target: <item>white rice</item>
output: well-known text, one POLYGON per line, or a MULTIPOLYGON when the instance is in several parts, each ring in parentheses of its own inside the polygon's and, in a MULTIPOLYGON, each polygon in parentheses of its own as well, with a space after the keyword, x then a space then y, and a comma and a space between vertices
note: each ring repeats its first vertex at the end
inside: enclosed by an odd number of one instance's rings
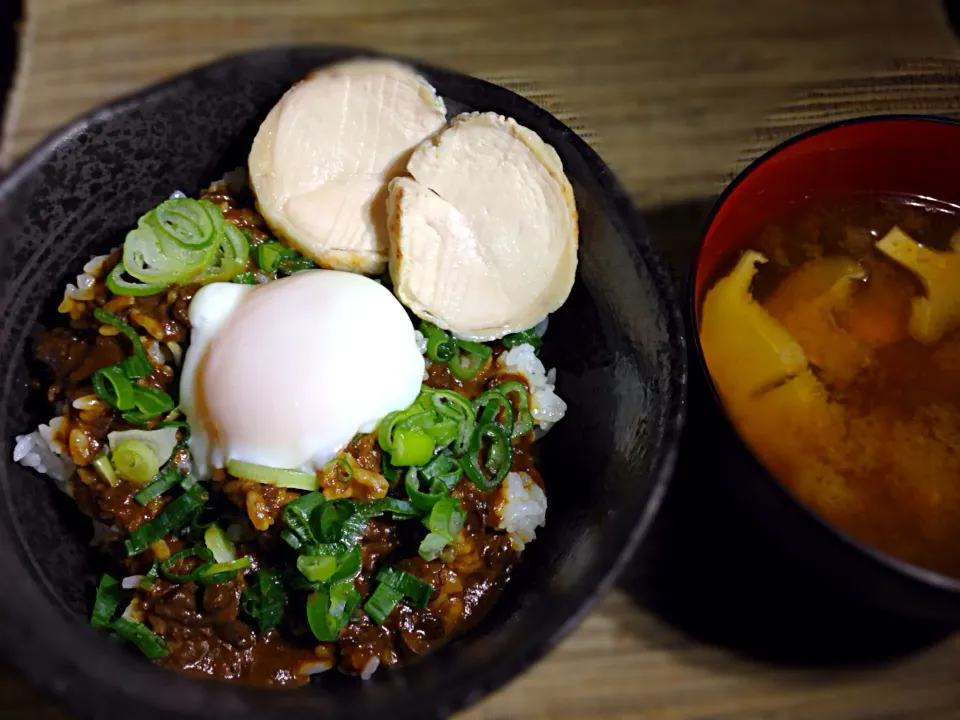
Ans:
POLYGON ((25 435, 17 435, 12 459, 26 467, 31 468, 54 479, 61 491, 67 492, 66 482, 76 467, 69 457, 67 448, 54 437, 64 421, 62 417, 55 417, 47 424, 41 424, 36 431, 25 435))
POLYGON ((328 661, 318 660, 309 662, 301 666, 300 672, 304 675, 310 676, 326 672, 333 668, 333 663, 328 661))
POLYGON ((422 356, 426 351, 427 346, 427 342, 425 337, 419 330, 415 330, 414 335, 415 341, 417 348, 422 356))
POLYGON ((70 303, 67 301, 76 300, 84 301, 93 299, 93 288, 96 281, 96 277, 102 267, 103 263, 109 258, 107 254, 94 257, 83 266, 84 272, 77 276, 76 286, 72 283, 67 283, 64 294, 64 301, 60 307, 60 312, 68 312, 70 303))
POLYGON ((142 582, 144 575, 133 575, 122 578, 121 587, 126 590, 131 590, 139 588, 142 582))
POLYGON ((536 529, 545 525, 545 518, 547 507, 547 501, 544 491, 526 472, 510 472, 498 490, 499 498, 496 511, 498 523, 496 527, 507 532, 515 549, 521 552, 527 543, 534 540, 536 529))
POLYGON ((368 662, 361 672, 361 679, 366 680, 370 679, 379 667, 381 663, 380 659, 377 657, 373 657, 368 662))
POLYGON ((505 371, 523 375, 527 380, 531 390, 531 401, 530 410, 538 427, 544 431, 563 418, 567 409, 566 403, 554 392, 556 379, 556 370, 552 369, 548 372, 529 343, 514 347, 500 357, 499 361, 505 371))

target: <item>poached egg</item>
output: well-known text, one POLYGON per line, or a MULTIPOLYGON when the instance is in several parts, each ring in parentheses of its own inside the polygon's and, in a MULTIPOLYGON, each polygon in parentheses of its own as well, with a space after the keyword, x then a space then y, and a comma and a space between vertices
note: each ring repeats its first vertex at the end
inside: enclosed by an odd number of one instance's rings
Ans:
POLYGON ((338 454, 358 432, 371 432, 388 413, 408 407, 419 395, 425 362, 417 347, 414 328, 406 312, 390 291, 374 280, 354 273, 329 270, 309 270, 260 286, 216 282, 199 289, 188 308, 193 335, 183 363, 179 403, 192 429, 190 444, 198 476, 203 480, 230 459, 277 468, 314 472, 338 454))

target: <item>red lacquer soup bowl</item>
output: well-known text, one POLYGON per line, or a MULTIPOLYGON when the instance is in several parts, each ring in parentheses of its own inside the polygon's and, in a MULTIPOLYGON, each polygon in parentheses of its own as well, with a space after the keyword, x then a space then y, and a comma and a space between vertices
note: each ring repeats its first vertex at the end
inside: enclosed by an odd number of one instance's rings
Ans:
POLYGON ((823 126, 793 138, 770 151, 744 170, 718 199, 706 223, 702 241, 689 282, 688 306, 692 343, 691 403, 699 389, 704 401, 704 450, 716 458, 717 474, 745 510, 788 555, 865 602, 901 615, 955 623, 960 621, 960 580, 898 560, 840 530, 800 501, 766 469, 738 435, 707 368, 699 331, 703 299, 719 275, 726 274, 739 254, 769 224, 809 206, 857 196, 903 196, 960 208, 960 122, 929 116, 873 116, 823 126))

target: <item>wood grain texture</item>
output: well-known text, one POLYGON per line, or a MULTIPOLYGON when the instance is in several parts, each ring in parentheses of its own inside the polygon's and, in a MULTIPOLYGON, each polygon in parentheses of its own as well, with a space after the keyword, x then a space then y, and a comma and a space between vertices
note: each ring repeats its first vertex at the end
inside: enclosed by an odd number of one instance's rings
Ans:
MULTIPOLYGON (((278 44, 319 43, 355 44, 418 57, 507 85, 567 119, 598 148, 640 204, 650 208, 672 202, 672 208, 649 215, 664 245, 678 247, 678 267, 693 241, 703 205, 675 204, 710 195, 737 169, 771 145, 808 126, 857 114, 897 111, 960 113, 958 47, 936 0, 593 0, 588 3, 551 0, 385 0, 157 1, 149 0, 27 0, 20 65, 0 147, 0 165, 9 164, 56 127, 100 103, 229 52, 278 44)), ((631 576, 596 608, 576 632, 528 673, 462 716, 464 720, 627 718, 741 720, 770 719, 960 718, 960 640, 913 627, 893 632, 894 622, 876 618, 859 626, 859 610, 832 617, 833 600, 819 599, 799 580, 772 594, 763 581, 772 574, 769 560, 743 565, 763 541, 748 534, 694 478, 680 475, 650 539, 631 569, 631 576), (808 662, 751 660, 795 645, 808 662), (861 658, 854 651, 879 639, 877 657, 861 658)), ((1 716, 58 720, 69 718, 11 674, 0 672, 1 716)))

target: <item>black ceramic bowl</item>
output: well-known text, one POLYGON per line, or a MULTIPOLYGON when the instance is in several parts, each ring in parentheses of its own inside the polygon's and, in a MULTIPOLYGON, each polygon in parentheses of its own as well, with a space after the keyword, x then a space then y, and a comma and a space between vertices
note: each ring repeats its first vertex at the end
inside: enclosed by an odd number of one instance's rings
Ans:
POLYGON ((137 217, 178 189, 192 194, 244 161, 257 126, 284 90, 315 67, 356 54, 349 49, 305 48, 259 52, 227 58, 89 114, 43 144, 0 184, 0 225, 3 229, 0 351, 7 360, 2 386, 0 508, 0 643, 6 656, 37 685, 65 698, 76 710, 95 718, 210 718, 248 719, 442 717, 471 703, 522 671, 563 637, 603 593, 646 531, 663 495, 674 464, 684 413, 686 354, 679 311, 664 266, 651 249, 644 225, 607 167, 581 139, 546 112, 505 89, 460 74, 420 67, 454 113, 469 110, 498 111, 535 130, 558 150, 575 191, 581 222, 580 268, 568 302, 553 317, 543 352, 546 363, 558 367, 558 389, 569 405, 568 415, 542 442, 541 467, 550 495, 546 526, 525 553, 520 569, 490 614, 467 633, 412 666, 379 672, 368 683, 329 672, 301 691, 265 691, 194 678, 160 669, 86 625, 99 564, 88 546, 89 522, 46 480, 11 462, 12 439, 52 417, 52 409, 28 389, 30 336, 40 325, 51 323, 64 288, 89 257, 117 245, 137 217))
POLYGON ((798 500, 756 459, 731 424, 707 369, 697 329, 700 302, 722 264, 766 223, 775 220, 801 203, 860 194, 886 194, 930 198, 960 206, 960 180, 952 170, 960 160, 960 123, 945 118, 903 115, 866 117, 823 126, 791 139, 769 151, 741 173, 719 198, 705 225, 704 237, 691 273, 687 299, 688 326, 695 355, 691 392, 713 397, 701 420, 712 432, 703 434, 703 451, 714 460, 718 480, 724 483, 741 505, 786 553, 858 600, 897 615, 953 625, 960 623, 960 581, 898 560, 839 530, 798 500))

